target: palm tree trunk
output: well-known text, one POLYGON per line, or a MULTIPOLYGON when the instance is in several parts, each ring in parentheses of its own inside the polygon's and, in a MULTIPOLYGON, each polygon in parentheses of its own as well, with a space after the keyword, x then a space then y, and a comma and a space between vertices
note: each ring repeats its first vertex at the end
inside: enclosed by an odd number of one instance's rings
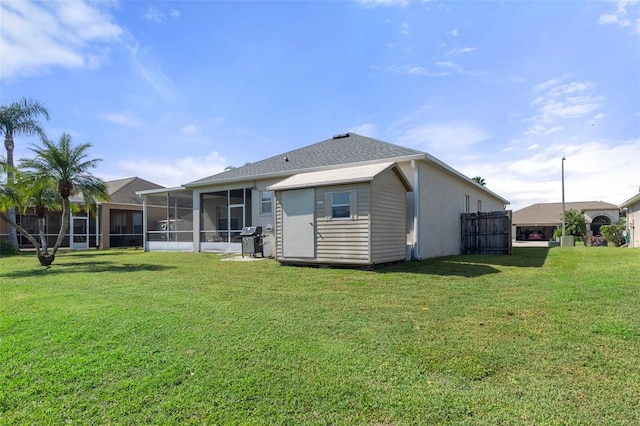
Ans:
POLYGON ((47 241, 45 232, 46 222, 46 216, 42 217, 38 217, 38 228, 41 247, 44 254, 48 254, 47 241))
MULTIPOLYGON (((50 256, 55 257, 56 252, 60 247, 68 230, 70 222, 70 202, 68 197, 64 197, 63 202, 62 223, 59 231, 57 239, 54 245, 50 256)), ((70 244, 72 243, 70 240, 70 244)))
MULTIPOLYGON (((6 133, 4 143, 6 150, 6 163, 8 167, 7 174, 7 183, 13 183, 14 179, 14 171, 13 173, 14 162, 13 153, 15 145, 13 139, 13 133, 10 129, 6 133)), ((15 225, 10 225, 9 230, 9 242, 16 248, 18 248, 17 234, 15 225)), ((7 215, 12 224, 16 224, 16 212, 15 207, 10 207, 7 212, 7 215)))

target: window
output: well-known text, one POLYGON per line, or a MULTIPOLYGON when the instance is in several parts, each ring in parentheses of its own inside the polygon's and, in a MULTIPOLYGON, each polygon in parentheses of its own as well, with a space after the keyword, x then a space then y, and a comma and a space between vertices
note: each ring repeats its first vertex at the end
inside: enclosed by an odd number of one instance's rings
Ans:
POLYGON ((356 191, 346 191, 342 192, 328 193, 327 196, 330 209, 327 215, 329 219, 355 219, 356 215, 356 191))
POLYGON ((273 191, 261 191, 260 215, 272 215, 273 209, 273 191))
POLYGON ((469 195, 465 195, 465 200, 464 211, 465 213, 469 213, 470 211, 470 197, 469 195))
POLYGON ((477 202, 477 210, 478 212, 482 212, 482 202, 483 201, 479 200, 477 202))
POLYGON ((111 210, 111 234, 116 234, 121 235, 127 233, 127 211, 115 211, 111 210))

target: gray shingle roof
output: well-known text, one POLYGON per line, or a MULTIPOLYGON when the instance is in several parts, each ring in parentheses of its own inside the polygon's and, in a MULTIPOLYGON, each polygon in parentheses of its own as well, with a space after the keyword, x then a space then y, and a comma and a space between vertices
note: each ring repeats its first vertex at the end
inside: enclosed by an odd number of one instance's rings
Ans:
MULTIPOLYGON (((513 212, 512 219, 513 225, 528 224, 544 224, 555 225, 561 223, 562 213, 562 203, 538 203, 513 212)), ((577 210, 581 212, 587 211, 618 210, 618 206, 610 203, 599 201, 590 201, 586 202, 565 202, 565 210, 577 210)))
POLYGON ((426 153, 353 133, 339 136, 301 148, 287 152, 253 163, 185 184, 185 187, 197 186, 235 180, 250 179, 266 176, 291 174, 306 170, 320 169, 332 166, 383 160, 392 160, 410 157, 424 157, 426 153))

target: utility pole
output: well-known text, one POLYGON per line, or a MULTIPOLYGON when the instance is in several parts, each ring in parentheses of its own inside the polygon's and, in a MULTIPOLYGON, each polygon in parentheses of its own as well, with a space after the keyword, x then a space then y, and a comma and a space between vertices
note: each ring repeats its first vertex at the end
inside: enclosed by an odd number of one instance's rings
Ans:
POLYGON ((565 195, 564 174, 564 162, 566 158, 562 156, 562 237, 566 237, 566 225, 565 206, 565 195))

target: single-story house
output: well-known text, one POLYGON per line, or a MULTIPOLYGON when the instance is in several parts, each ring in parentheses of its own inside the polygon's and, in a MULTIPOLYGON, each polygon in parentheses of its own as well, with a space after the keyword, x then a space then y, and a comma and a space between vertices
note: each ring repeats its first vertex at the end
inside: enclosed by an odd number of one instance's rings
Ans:
MULTIPOLYGON (((98 204, 95 209, 82 209, 71 214, 70 228, 62 246, 76 249, 122 247, 142 247, 143 243, 143 203, 141 198, 135 194, 139 191, 162 188, 164 187, 137 177, 105 182, 111 201, 98 204)), ((45 235, 47 239, 47 244, 50 248, 55 242, 61 222, 61 212, 48 212, 45 217, 45 235)), ((34 238, 39 239, 38 228, 38 219, 33 209, 28 209, 24 214, 17 214, 17 223, 27 230, 34 238)), ((9 226, 6 222, 0 220, 0 238, 7 239, 9 226)), ((31 247, 31 243, 22 235, 18 233, 18 243, 20 248, 26 248, 31 247)), ((82 207, 85 201, 81 198, 71 198, 72 203, 82 207)), ((147 208, 152 212, 158 208, 151 205, 147 208)), ((160 200, 161 208, 164 213, 164 200, 160 200)))
POLYGON ((185 184, 179 187, 138 192, 143 198, 166 196, 166 216, 145 215, 145 250, 162 250, 242 252, 240 234, 244 226, 254 226, 263 228, 263 253, 283 263, 314 264, 370 265, 413 258, 418 259, 461 253, 461 213, 503 211, 509 202, 427 153, 352 133, 347 133, 307 146, 185 184))
POLYGON ((626 212, 626 227, 625 231, 628 242, 628 247, 640 247, 640 229, 637 228, 640 224, 640 192, 618 206, 626 212))
MULTIPOLYGON (((524 241, 537 240, 550 241, 553 237, 554 229, 562 229, 562 203, 538 203, 513 212, 512 220, 513 234, 516 240, 524 241)), ((587 237, 598 234, 600 226, 619 223, 620 209, 615 204, 599 201, 588 201, 586 202, 565 202, 565 211, 576 210, 584 215, 587 226, 587 237)))

